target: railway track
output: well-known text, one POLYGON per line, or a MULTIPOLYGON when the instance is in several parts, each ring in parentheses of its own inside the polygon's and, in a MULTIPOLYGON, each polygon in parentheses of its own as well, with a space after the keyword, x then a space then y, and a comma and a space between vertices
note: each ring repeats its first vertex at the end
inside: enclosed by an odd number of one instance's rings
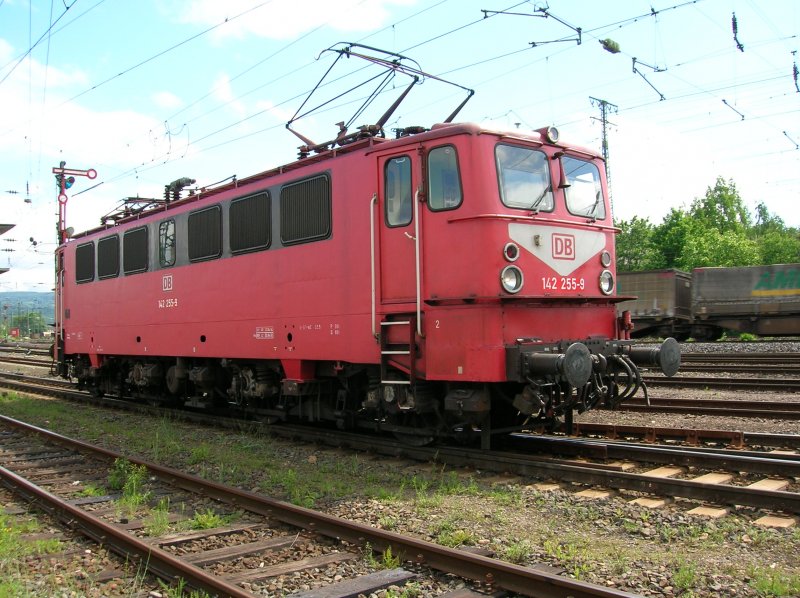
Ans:
POLYGON ((684 387, 718 389, 751 390, 769 390, 779 392, 797 392, 800 387, 800 379, 774 378, 742 378, 720 377, 699 377, 675 376, 670 378, 652 375, 643 377, 644 382, 649 386, 656 387, 684 387))
MULTIPOLYGON (((304 426, 280 425, 271 426, 197 413, 171 411, 169 415, 216 426, 225 425, 240 429, 245 425, 262 432, 328 445, 428 462, 434 461, 456 467, 467 467, 489 472, 506 472, 589 486, 600 486, 617 490, 683 498, 720 505, 741 505, 759 509, 789 513, 800 513, 800 494, 794 491, 796 484, 788 479, 795 475, 800 479, 800 455, 745 455, 736 451, 718 452, 710 457, 706 451, 679 449, 674 446, 631 448, 630 464, 615 463, 621 456, 622 449, 611 443, 602 444, 593 439, 566 439, 514 436, 511 444, 492 451, 455 447, 411 447, 386 438, 304 426), (593 461, 554 458, 560 442, 569 454, 577 455, 576 446, 584 445, 586 453, 578 455, 582 459, 589 456, 593 461), (706 473, 728 471, 731 475, 722 479, 722 483, 709 483, 706 473), (651 464, 671 465, 670 475, 654 474, 651 464), (782 480, 766 483, 763 475, 786 476, 782 480), (547 443, 546 455, 541 454, 542 443, 547 443)), ((53 393, 83 401, 99 401, 102 405, 163 415, 161 409, 110 399, 92 399, 84 393, 54 389, 53 393)), ((696 437, 704 437, 703 432, 695 432, 696 437)))
MULTIPOLYGON (((258 594, 269 579, 293 580, 281 586, 283 591, 297 589, 292 597, 347 596, 373 592, 391 585, 402 585, 422 575, 442 572, 474 580, 483 591, 502 589, 529 596, 565 597, 623 597, 631 594, 500 561, 483 555, 449 548, 353 522, 198 478, 157 464, 138 460, 0 416, 0 479, 6 487, 55 518, 120 555, 122 562, 136 562, 154 575, 169 582, 180 580, 209 594, 247 598, 258 594), (204 530, 165 535, 149 533, 141 504, 126 517, 118 515, 132 504, 121 502, 123 495, 80 496, 88 481, 102 479, 106 471, 123 469, 122 462, 129 473, 143 467, 149 477, 149 492, 171 508, 162 516, 172 523, 187 519, 187 513, 213 500, 214 510, 223 514, 244 511, 246 520, 204 530), (372 549, 388 554, 401 554, 410 567, 370 572, 351 564, 363 561, 363 553, 372 549), (320 595, 309 588, 303 573, 313 569, 337 572, 340 563, 351 563, 350 573, 320 595)), ((113 575, 127 575, 122 569, 113 575)), ((458 596, 472 595, 461 591, 458 596)))
POLYGON ((616 410, 661 413, 680 413, 702 415, 713 415, 729 417, 760 418, 767 418, 789 420, 795 420, 800 419, 800 402, 753 400, 755 401, 715 399, 685 399, 649 397, 649 404, 642 397, 635 397, 622 402, 616 410))
POLYGON ((766 365, 785 363, 792 364, 796 364, 800 363, 800 357, 797 353, 779 352, 738 352, 734 353, 728 352, 694 353, 688 353, 684 352, 681 357, 683 363, 691 364, 698 363, 712 363, 716 362, 729 363, 768 364, 766 365))
POLYGON ((42 359, 1 355, 0 358, 0 362, 5 363, 38 367, 44 367, 49 368, 52 364, 52 359, 42 359))
POLYGON ((575 437, 604 438, 611 440, 626 439, 640 440, 650 444, 658 442, 676 442, 689 446, 724 446, 734 449, 753 448, 792 451, 800 450, 800 435, 736 431, 732 430, 702 430, 690 428, 676 428, 579 422, 574 424, 570 435, 575 437))

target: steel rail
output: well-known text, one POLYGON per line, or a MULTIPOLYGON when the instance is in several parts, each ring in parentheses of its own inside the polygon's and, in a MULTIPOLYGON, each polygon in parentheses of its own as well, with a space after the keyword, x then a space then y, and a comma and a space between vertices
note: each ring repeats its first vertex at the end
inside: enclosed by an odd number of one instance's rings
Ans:
POLYGON ((800 362, 779 363, 775 362, 752 362, 735 364, 719 362, 711 363, 704 363, 696 362, 694 363, 682 363, 680 367, 680 372, 715 372, 776 374, 780 375, 793 374, 800 372, 800 362))
POLYGON ((687 413, 708 415, 754 418, 752 417, 792 420, 800 419, 800 403, 776 401, 753 401, 713 399, 658 399, 650 397, 649 405, 642 399, 638 398, 628 399, 617 406, 617 410, 624 411, 674 413, 687 413))
POLYGON ((26 355, 33 355, 46 356, 51 357, 51 352, 47 349, 39 349, 22 347, 4 346, 0 345, 0 353, 23 353, 26 355))
POLYGON ((565 454, 591 457, 595 455, 599 446, 608 459, 636 460, 642 462, 663 463, 705 469, 723 470, 731 472, 743 472, 786 477, 800 477, 800 455, 772 454, 753 451, 749 452, 718 449, 691 448, 668 446, 654 446, 608 440, 537 436, 514 435, 512 442, 514 447, 532 449, 553 454, 565 454))
POLYGON ((795 420, 800 419, 800 412, 792 410, 785 411, 769 410, 760 411, 756 409, 731 409, 695 406, 687 406, 641 405, 633 404, 628 406, 622 405, 617 408, 621 411, 631 411, 653 413, 666 413, 708 415, 731 417, 756 418, 763 418, 787 420, 795 420))
MULTIPOLYGON (((43 437, 73 450, 103 455, 109 459, 125 458, 134 464, 142 465, 167 483, 249 511, 334 538, 362 545, 367 542, 381 552, 391 547, 393 553, 423 565, 525 595, 540 598, 630 598, 633 594, 555 575, 455 549, 440 546, 430 542, 350 521, 247 491, 222 485, 161 465, 130 457, 0 415, 0 422, 43 437)), ((154 555, 165 569, 167 575, 182 577, 183 573, 174 557, 149 545, 144 545, 147 551, 142 556, 154 555), (171 558, 161 561, 160 551, 171 558)), ((94 539, 106 542, 117 536, 101 527, 94 539)), ((199 578, 195 579, 191 570, 187 570, 186 581, 191 584, 204 582, 199 578)), ((223 595, 251 596, 234 587, 238 594, 225 591, 223 595)), ((78 516, 80 509, 73 507, 67 511, 70 516, 78 516)), ((37 494, 35 498, 45 499, 44 494, 37 494)), ((120 535, 129 536, 123 532, 116 532, 120 535)))
POLYGON ((738 363, 759 363, 768 364, 791 363, 800 363, 800 354, 785 352, 725 352, 703 353, 687 353, 685 352, 681 354, 682 363, 702 363, 715 362, 738 363))
POLYGON ((644 376, 644 381, 650 386, 706 387, 711 388, 728 388, 754 390, 778 390, 794 392, 800 389, 800 379, 781 379, 759 378, 737 379, 718 377, 676 377, 644 376))
POLYGON ((39 359, 22 358, 18 357, 0 356, 0 362, 5 363, 9 363, 23 365, 46 367, 51 367, 53 362, 50 360, 47 361, 39 359))
POLYGON ((90 513, 70 504, 0 465, 0 481, 12 491, 45 512, 100 544, 108 546, 111 550, 124 558, 135 556, 145 565, 147 569, 162 579, 171 580, 181 578, 193 587, 216 595, 229 596, 233 598, 252 598, 253 594, 212 575, 158 547, 140 540, 134 535, 91 515, 90 513))
POLYGON ((659 439, 676 439, 695 444, 702 441, 723 442, 735 447, 750 446, 759 446, 793 448, 800 448, 800 435, 716 430, 701 430, 689 428, 676 428, 611 424, 587 422, 575 422, 571 433, 573 436, 596 435, 601 434, 609 439, 637 437, 646 438, 648 442, 654 442, 659 439))
MULTIPOLYGON (((682 407, 692 405, 702 407, 711 407, 723 409, 731 409, 735 410, 744 409, 770 411, 800 411, 800 399, 798 402, 782 401, 762 401, 756 400, 750 401, 735 399, 695 399, 663 398, 649 397, 650 404, 654 406, 675 406, 682 407)), ((621 405, 646 405, 645 399, 636 397, 625 401, 621 405)))

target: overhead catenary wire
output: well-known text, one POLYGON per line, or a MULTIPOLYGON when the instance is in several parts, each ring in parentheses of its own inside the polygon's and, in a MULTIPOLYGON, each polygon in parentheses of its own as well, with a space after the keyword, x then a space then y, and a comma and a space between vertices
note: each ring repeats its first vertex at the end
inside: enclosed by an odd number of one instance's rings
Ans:
MULTIPOLYGON (((243 118, 230 123, 224 127, 219 127, 211 132, 207 132, 201 131, 192 135, 192 143, 196 144, 201 141, 206 141, 225 130, 229 130, 237 125, 248 121, 266 112, 262 110, 257 113, 248 115, 243 118)), ((453 70, 465 71, 471 67, 486 63, 492 60, 500 61, 506 58, 511 58, 517 54, 522 54, 523 50, 504 53, 504 55, 492 58, 479 60, 469 64, 460 66, 453 70)), ((439 34, 410 47, 412 49, 442 38, 451 33, 459 31, 470 26, 470 23, 466 23, 443 34, 439 34)), ((617 23, 634 23, 645 18, 650 18, 651 14, 643 14, 624 21, 620 21, 617 23)), ((675 6, 675 8, 697 4, 696 0, 695 2, 686 2, 675 6)), ((222 145, 233 143, 235 141, 223 141, 222 145)), ((659 9, 656 13, 662 13, 669 9, 659 9)), ((593 31, 603 29, 597 28, 595 29, 586 29, 583 31, 593 31)), ((549 54, 542 59, 546 60, 553 55, 549 54)), ((172 160, 181 159, 176 154, 172 160)), ((622 104, 622 110, 630 109, 622 104)), ((612 25, 605 25, 601 27, 609 28, 612 25)), ((221 145, 215 145, 207 147, 218 147, 221 145)), ((299 94, 291 97, 298 97, 303 94, 299 94)), ((276 103, 275 106, 281 105, 283 103, 276 103)), ((288 97, 286 101, 291 101, 288 97)), ((180 126, 175 126, 176 130, 180 126)), ((453 72, 452 70, 446 72, 453 72)))

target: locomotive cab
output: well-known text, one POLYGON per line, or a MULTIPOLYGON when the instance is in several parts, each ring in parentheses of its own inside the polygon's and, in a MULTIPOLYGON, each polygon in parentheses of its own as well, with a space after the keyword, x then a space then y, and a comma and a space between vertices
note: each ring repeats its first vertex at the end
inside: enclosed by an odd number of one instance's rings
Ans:
POLYGON ((638 366, 653 366, 672 376, 680 364, 679 346, 672 338, 656 349, 637 349, 625 337, 624 323, 616 317, 614 234, 602 160, 589 150, 560 145, 554 127, 528 134, 491 132, 473 125, 437 125, 412 146, 379 156, 383 226, 379 244, 381 333, 389 340, 381 345, 409 347, 394 322, 416 322, 414 354, 382 354, 382 363, 399 372, 409 394, 423 381, 442 381, 446 417, 457 429, 512 429, 523 421, 553 424, 556 418, 602 405, 612 407, 644 387, 638 366), (410 203, 414 207, 398 220, 398 206, 410 203))

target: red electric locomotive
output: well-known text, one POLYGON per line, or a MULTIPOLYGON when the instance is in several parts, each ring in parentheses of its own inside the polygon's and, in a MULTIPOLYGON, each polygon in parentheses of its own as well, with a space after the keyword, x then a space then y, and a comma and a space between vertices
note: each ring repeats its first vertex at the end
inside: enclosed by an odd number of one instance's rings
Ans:
POLYGON ((178 198, 180 189, 194 181, 177 180, 164 200, 109 220, 102 227, 70 238, 57 249, 57 354, 62 374, 95 391, 197 407, 226 406, 276 421, 293 419, 334 422, 343 428, 383 429, 421 443, 439 437, 480 435, 486 447, 491 434, 515 430, 538 419, 547 422, 600 404, 612 407, 642 386, 637 364, 659 366, 669 376, 677 371, 681 354, 672 338, 656 349, 634 347, 616 313, 614 234, 602 161, 595 152, 562 143, 553 127, 530 133, 492 131, 473 124, 446 124, 400 132, 395 140, 383 137, 381 123, 327 143, 303 148, 303 157, 289 165, 178 198))

